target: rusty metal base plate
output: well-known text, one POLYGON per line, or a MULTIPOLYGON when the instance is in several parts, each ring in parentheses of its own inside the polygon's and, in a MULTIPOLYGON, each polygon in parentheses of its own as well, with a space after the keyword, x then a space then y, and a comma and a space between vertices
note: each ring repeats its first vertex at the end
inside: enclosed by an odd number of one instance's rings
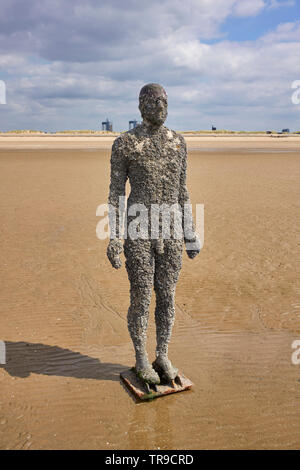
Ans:
POLYGON ((174 381, 165 384, 161 384, 153 386, 146 383, 139 378, 136 374, 134 367, 121 373, 120 376, 128 388, 135 396, 141 400, 150 400, 166 395, 190 389, 194 384, 180 372, 174 381))

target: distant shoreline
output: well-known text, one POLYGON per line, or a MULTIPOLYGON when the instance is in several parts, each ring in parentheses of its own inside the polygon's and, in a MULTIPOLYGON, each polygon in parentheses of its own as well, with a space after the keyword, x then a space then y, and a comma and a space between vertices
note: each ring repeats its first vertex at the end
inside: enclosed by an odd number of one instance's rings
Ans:
MULTIPOLYGON (((91 133, 77 132, 44 133, 42 132, 9 132, 1 133, 0 131, 0 139, 22 138, 31 139, 57 139, 55 138, 64 139, 77 138, 100 139, 112 139, 122 134, 124 132, 115 132, 107 133, 95 132, 91 133)), ((212 132, 196 131, 192 132, 188 131, 175 131, 177 132, 185 137, 192 138, 205 138, 205 137, 222 139, 233 138, 265 138, 269 139, 280 138, 286 139, 293 138, 300 139, 300 133, 276 133, 276 132, 269 134, 261 132, 241 132, 237 131, 221 132, 212 132)))
MULTIPOLYGON (((12 131, 0 132, 0 137, 24 137, 29 138, 33 137, 46 138, 59 138, 63 137, 67 138, 72 137, 76 138, 87 137, 91 138, 95 137, 100 138, 114 138, 127 131, 122 131, 118 132, 85 130, 69 130, 53 132, 49 132, 30 130, 14 130, 12 131)), ((220 129, 215 131, 206 130, 190 131, 185 131, 175 130, 186 137, 211 137, 215 138, 219 137, 223 138, 234 137, 258 137, 279 138, 300 137, 300 131, 294 132, 278 132, 273 130, 271 131, 238 131, 224 130, 220 129)))
MULTIPOLYGON (((0 134, 0 150, 37 150, 41 149, 48 150, 89 150, 87 151, 101 150, 110 151, 114 140, 120 134, 116 133, 102 134, 87 134, 0 134)), ((217 149, 228 152, 229 151, 252 149, 257 149, 293 150, 300 153, 300 134, 277 135, 255 134, 193 134, 183 133, 187 146, 189 151, 199 150, 203 151, 217 149)))

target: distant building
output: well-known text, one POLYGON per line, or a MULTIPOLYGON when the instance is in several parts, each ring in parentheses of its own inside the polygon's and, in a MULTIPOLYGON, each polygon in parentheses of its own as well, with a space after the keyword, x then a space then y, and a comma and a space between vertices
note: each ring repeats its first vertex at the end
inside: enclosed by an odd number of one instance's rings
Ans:
POLYGON ((106 121, 103 121, 102 124, 102 130, 111 131, 113 130, 113 127, 112 122, 109 121, 107 117, 106 121))
POLYGON ((282 129, 282 133, 288 133, 291 131, 288 129, 282 129))
POLYGON ((138 125, 138 121, 136 120, 133 120, 129 121, 129 130, 133 129, 134 128, 138 125))

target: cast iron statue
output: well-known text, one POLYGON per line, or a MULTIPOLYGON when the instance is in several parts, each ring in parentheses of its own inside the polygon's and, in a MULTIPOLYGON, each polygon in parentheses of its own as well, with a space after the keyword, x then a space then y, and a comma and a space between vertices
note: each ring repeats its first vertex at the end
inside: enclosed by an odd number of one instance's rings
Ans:
POLYGON ((142 123, 133 129, 120 135, 113 143, 111 158, 111 177, 109 197, 109 206, 115 210, 116 222, 110 236, 107 254, 112 266, 117 269, 122 265, 120 257, 124 247, 128 277, 130 282, 130 306, 128 312, 128 328, 134 346, 136 359, 135 368, 138 376, 144 381, 150 384, 158 384, 163 380, 174 380, 179 370, 172 365, 168 357, 168 344, 170 340, 175 314, 174 302, 176 285, 182 265, 182 254, 184 241, 189 258, 194 258, 200 251, 200 242, 194 230, 194 225, 191 219, 192 230, 188 237, 184 230, 181 236, 175 233, 175 223, 171 221, 171 233, 166 236, 161 235, 162 221, 159 208, 172 206, 177 214, 190 203, 186 183, 186 162, 187 152, 184 137, 163 125, 167 117, 167 94, 162 86, 152 83, 146 85, 141 89, 139 97, 139 108, 143 119, 142 123), (127 212, 125 218, 125 227, 130 228, 130 223, 134 223, 134 212, 130 208, 143 207, 147 214, 158 214, 158 227, 152 222, 147 226, 142 222, 135 225, 139 237, 133 236, 128 229, 123 245, 120 230, 122 211, 120 201, 125 195, 125 185, 128 178, 132 189, 127 202, 127 212), (154 286, 156 301, 155 315, 157 344, 155 361, 151 364, 148 359, 146 348, 146 335, 152 287, 154 286))

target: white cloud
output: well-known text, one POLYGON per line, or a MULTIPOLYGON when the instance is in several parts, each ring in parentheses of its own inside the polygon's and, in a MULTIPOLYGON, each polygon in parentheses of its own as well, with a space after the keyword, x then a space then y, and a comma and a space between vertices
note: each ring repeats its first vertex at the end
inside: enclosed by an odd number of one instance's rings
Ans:
POLYGON ((233 13, 237 16, 245 17, 246 16, 252 16, 256 15, 262 10, 265 8, 266 4, 263 0, 240 0, 235 3, 233 13))
POLYGON ((10 0, 11 4, 6 3, 6 22, 2 21, 0 66, 7 76, 7 106, 1 108, 0 128, 21 128, 32 127, 49 129, 78 128, 99 128, 100 121, 108 116, 113 120, 117 129, 125 129, 130 118, 139 118, 137 98, 139 90, 144 83, 154 81, 164 84, 169 95, 170 109, 168 123, 172 128, 208 128, 213 120, 217 126, 238 128, 280 127, 280 119, 285 120, 283 127, 297 127, 295 120, 297 113, 291 103, 291 82, 300 78, 300 21, 282 24, 256 41, 236 42, 225 40, 220 28, 229 17, 253 16, 269 8, 276 8, 278 2, 255 0, 187 0, 183 9, 181 0, 147 1, 128 0, 124 9, 124 2, 113 0, 104 6, 95 0, 74 0, 72 9, 66 0, 31 1, 32 8, 15 10, 16 0, 10 0), (69 15, 62 15, 62 7, 68 8, 69 15))
POLYGON ((266 42, 272 43, 283 42, 289 42, 300 41, 300 20, 296 21, 279 24, 275 30, 265 35, 261 38, 266 42))
POLYGON ((295 5, 295 0, 287 0, 283 1, 273 0, 269 0, 268 8, 271 9, 277 9, 277 8, 293 6, 295 5))

